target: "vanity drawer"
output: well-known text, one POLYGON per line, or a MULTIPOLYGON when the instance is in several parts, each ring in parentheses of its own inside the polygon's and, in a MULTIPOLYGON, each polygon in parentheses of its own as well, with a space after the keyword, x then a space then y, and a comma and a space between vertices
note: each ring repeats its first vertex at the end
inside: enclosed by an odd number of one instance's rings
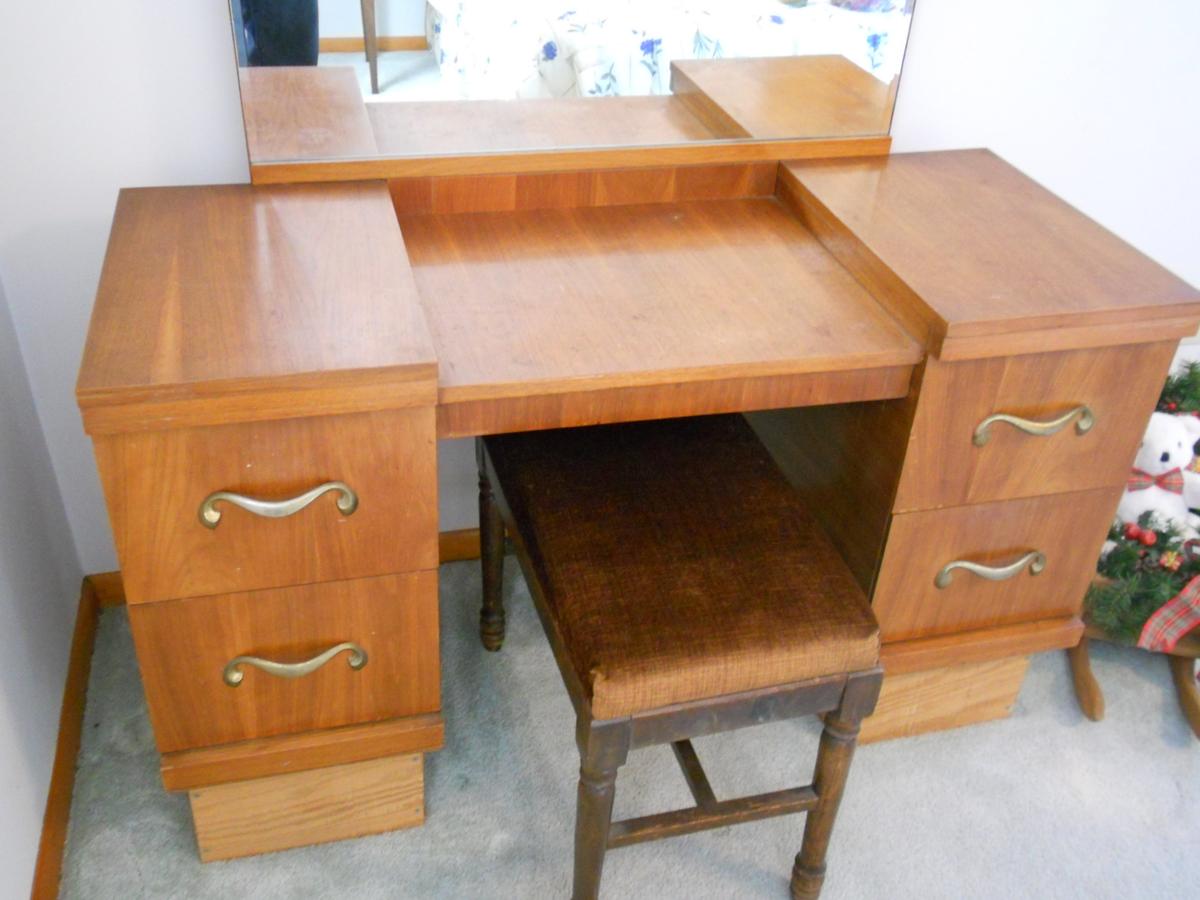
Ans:
POLYGON ((894 515, 873 597, 873 608, 886 642, 958 632, 1078 613, 1121 493, 1120 487, 1090 491, 894 515), (993 570, 994 581, 961 567, 945 568, 956 561, 977 564, 993 570), (1032 553, 1042 553, 1045 567, 1037 574, 1031 574, 1032 553), (935 581, 943 571, 948 572, 940 588, 935 581), (1010 569, 1003 577, 996 570, 1010 569))
POLYGON ((388 574, 437 567, 436 439, 434 410, 428 407, 336 416, 97 436, 95 446, 129 603, 137 603, 388 574), (341 509, 351 495, 333 488, 300 507, 281 517, 264 517, 222 498, 210 504, 214 522, 203 523, 200 510, 208 497, 220 491, 271 501, 289 500, 336 481, 352 490, 357 508, 341 509))
POLYGON ((130 620, 158 749, 165 752, 439 711, 440 707, 437 570, 402 575, 130 606, 130 620), (354 648, 343 648, 307 673, 284 677, 246 662, 231 667, 231 661, 246 656, 287 664, 313 660, 331 649, 350 642, 365 651, 365 664, 356 669, 354 648))
POLYGON ((1177 345, 1174 341, 1160 343, 946 363, 931 359, 927 363, 894 510, 907 511, 1082 490, 1124 484, 1149 412, 1153 408, 1177 345), (1053 434, 1033 434, 1010 422, 994 421, 986 427, 986 440, 980 447, 975 440, 976 431, 989 417, 1002 413, 1038 424, 1065 419, 1053 434), (1084 406, 1092 425, 1082 419, 1084 406))

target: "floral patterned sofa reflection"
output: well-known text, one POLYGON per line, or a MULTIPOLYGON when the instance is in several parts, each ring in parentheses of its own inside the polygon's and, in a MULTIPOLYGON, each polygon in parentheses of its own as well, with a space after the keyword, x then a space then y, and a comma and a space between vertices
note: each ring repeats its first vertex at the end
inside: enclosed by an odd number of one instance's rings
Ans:
POLYGON ((484 99, 667 94, 670 90, 670 64, 672 60, 829 54, 842 55, 887 83, 899 73, 907 37, 912 0, 594 0, 571 3, 566 0, 427 0, 426 33, 444 78, 465 99, 484 99))

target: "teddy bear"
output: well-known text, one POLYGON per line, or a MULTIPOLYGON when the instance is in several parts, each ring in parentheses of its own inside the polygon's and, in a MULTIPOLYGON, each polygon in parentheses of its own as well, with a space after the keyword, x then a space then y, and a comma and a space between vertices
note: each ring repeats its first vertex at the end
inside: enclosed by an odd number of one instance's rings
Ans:
POLYGON ((1156 411, 1150 418, 1117 510, 1117 519, 1122 523, 1137 523, 1140 516, 1147 512, 1154 512, 1161 528, 1170 525, 1178 529, 1185 540, 1200 538, 1200 517, 1190 512, 1189 505, 1200 505, 1200 485, 1194 480, 1189 485, 1185 473, 1195 480, 1196 473, 1187 472, 1194 455, 1193 447, 1200 437, 1200 420, 1192 416, 1179 416, 1156 411))

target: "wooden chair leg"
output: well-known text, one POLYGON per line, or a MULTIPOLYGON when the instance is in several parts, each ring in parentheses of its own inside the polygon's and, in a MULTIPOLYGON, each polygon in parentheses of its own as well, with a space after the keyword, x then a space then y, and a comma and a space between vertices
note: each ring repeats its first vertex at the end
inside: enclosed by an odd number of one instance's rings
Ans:
POLYGON ((597 900, 610 830, 617 772, 628 756, 629 728, 613 727, 608 723, 598 727, 581 721, 579 731, 581 765, 578 786, 572 900, 597 900))
POLYGON ((1180 707, 1195 736, 1200 739, 1200 689, 1197 684, 1193 658, 1169 655, 1167 658, 1180 707))
POLYGON ((1105 703, 1103 693, 1090 667, 1090 639, 1086 636, 1082 636, 1077 646, 1066 650, 1073 679, 1074 688, 1078 704, 1086 717, 1093 721, 1101 721, 1105 713, 1105 703))
POLYGON ((485 649, 493 652, 501 650, 505 635, 505 614, 502 591, 504 559, 504 523, 487 477, 480 445, 479 492, 480 544, 482 575, 482 602, 480 616, 480 638, 485 649))
MULTIPOLYGON (((790 886, 792 900, 815 900, 820 894, 826 871, 826 854, 834 823, 844 790, 862 719, 874 706, 873 696, 864 712, 850 699, 848 690, 840 708, 826 715, 817 758, 813 787, 818 797, 817 805, 807 813, 802 846, 795 859, 790 886)), ((874 689, 877 696, 878 685, 874 689)))

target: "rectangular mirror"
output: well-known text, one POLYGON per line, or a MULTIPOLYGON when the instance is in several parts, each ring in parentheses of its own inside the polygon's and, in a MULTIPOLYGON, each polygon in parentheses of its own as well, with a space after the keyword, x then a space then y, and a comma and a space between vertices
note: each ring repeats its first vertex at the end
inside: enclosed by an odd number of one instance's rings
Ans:
POLYGON ((915 0, 446 0, 230 0, 251 165, 344 160, 408 160, 542 152, 694 147, 717 147, 703 160, 754 158, 749 151, 735 157, 718 149, 725 145, 887 136, 915 0))

